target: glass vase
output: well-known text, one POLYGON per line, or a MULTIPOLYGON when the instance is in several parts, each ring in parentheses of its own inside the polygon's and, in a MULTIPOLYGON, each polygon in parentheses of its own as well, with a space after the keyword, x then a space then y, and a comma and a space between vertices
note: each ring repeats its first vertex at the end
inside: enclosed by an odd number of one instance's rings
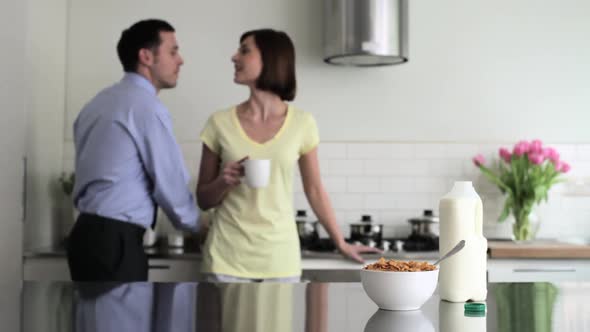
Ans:
POLYGON ((517 216, 513 214, 511 219, 512 227, 512 237, 513 241, 518 242, 526 243, 536 239, 537 234, 539 230, 541 221, 534 208, 529 214, 519 219, 517 216))

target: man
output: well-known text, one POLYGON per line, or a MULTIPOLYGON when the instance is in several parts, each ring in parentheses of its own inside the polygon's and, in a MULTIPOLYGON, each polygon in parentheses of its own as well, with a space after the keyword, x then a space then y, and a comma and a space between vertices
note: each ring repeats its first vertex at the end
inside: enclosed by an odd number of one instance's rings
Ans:
POLYGON ((176 228, 197 232, 199 212, 194 197, 188 188, 188 176, 179 147, 173 135, 170 115, 157 96, 159 90, 176 87, 180 66, 184 63, 179 53, 174 28, 165 21, 152 19, 138 22, 123 32, 117 46, 118 55, 125 73, 121 81, 101 91, 81 110, 74 124, 74 139, 76 156, 75 173, 74 203, 81 213, 69 237, 67 252, 71 276, 73 281, 147 281, 148 266, 142 240, 145 229, 154 225, 157 205, 164 211, 176 228))

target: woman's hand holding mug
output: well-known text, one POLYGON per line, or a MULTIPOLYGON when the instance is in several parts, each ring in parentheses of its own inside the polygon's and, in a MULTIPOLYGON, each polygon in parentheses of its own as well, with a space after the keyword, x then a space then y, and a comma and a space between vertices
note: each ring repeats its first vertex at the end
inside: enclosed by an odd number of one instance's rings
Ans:
POLYGON ((241 179, 244 175, 244 169, 243 162, 250 158, 247 156, 237 161, 232 161, 227 163, 222 167, 221 171, 218 176, 217 181, 221 182, 224 188, 231 189, 241 184, 241 179))

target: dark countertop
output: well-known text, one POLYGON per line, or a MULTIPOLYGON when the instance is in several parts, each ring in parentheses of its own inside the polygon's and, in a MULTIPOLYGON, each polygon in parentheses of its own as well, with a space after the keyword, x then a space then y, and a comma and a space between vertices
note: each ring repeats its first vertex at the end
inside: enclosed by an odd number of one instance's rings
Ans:
MULTIPOLYGON (((197 246, 178 247, 156 246, 144 248, 148 258, 167 258, 190 259, 201 259, 201 252, 197 246)), ((34 258, 53 257, 58 258, 67 256, 64 244, 59 246, 42 247, 25 250, 23 256, 26 258, 34 258)))
MULTIPOLYGON (((201 259, 201 253, 197 246, 180 248, 160 246, 154 247, 146 247, 145 250, 148 258, 159 259, 164 259, 169 258, 199 260, 201 259)), ((399 253, 391 251, 388 251, 383 254, 362 254, 367 259, 377 259, 380 257, 410 260, 436 260, 439 256, 438 251, 412 252, 403 252, 399 253)), ((24 254, 24 258, 61 257, 65 257, 65 247, 43 247, 34 249, 26 250, 24 254)), ((302 258, 307 259, 345 259, 337 252, 324 252, 305 250, 301 250, 302 258)))
POLYGON ((360 283, 302 283, 292 284, 270 283, 236 284, 172 283, 87 284, 76 286, 69 282, 24 282, 22 318, 24 332, 109 331, 245 331, 318 332, 399 331, 442 331, 446 332, 479 331, 525 332, 530 331, 551 332, 583 331, 589 327, 590 307, 586 304, 590 294, 590 282, 556 284, 546 283, 488 283, 487 314, 481 318, 464 316, 463 303, 442 302, 436 293, 420 310, 404 312, 381 311, 365 294, 360 283))

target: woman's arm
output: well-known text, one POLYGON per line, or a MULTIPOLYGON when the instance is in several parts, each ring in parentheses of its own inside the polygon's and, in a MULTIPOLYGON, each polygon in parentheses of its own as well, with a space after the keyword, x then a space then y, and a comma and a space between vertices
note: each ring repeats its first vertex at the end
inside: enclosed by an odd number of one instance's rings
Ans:
POLYGON ((372 252, 381 253, 380 249, 363 246, 350 245, 344 239, 338 225, 328 196, 321 181, 317 153, 317 147, 311 151, 300 157, 299 162, 300 171, 306 196, 314 213, 318 218, 320 222, 326 230, 340 252, 349 258, 361 263, 365 260, 358 254, 364 252, 372 252))
POLYGON ((196 191, 197 201, 200 208, 206 210, 211 208, 220 204, 225 196, 231 189, 240 184, 240 179, 243 173, 243 168, 242 163, 247 157, 235 162, 229 162, 221 168, 221 160, 218 155, 209 149, 206 144, 202 144, 202 153, 198 181, 196 191))

